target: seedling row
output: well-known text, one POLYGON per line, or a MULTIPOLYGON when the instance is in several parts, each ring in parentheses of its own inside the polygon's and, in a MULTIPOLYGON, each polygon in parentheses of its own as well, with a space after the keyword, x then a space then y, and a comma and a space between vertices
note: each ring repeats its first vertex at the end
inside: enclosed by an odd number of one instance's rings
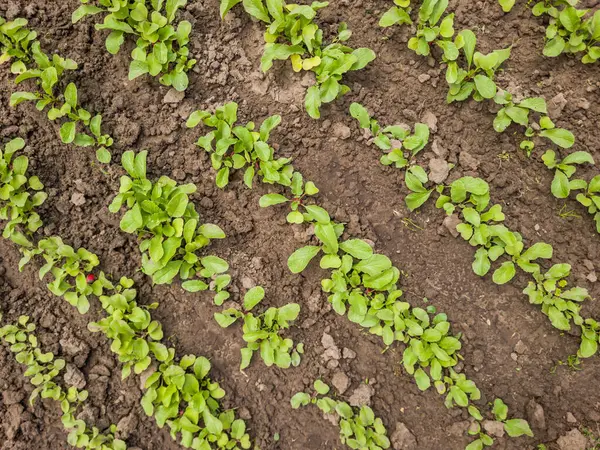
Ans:
MULTIPOLYGON (((432 306, 425 309, 410 304, 399 285, 401 270, 363 238, 349 237, 344 225, 318 203, 319 188, 293 167, 291 158, 277 157, 269 138, 282 119, 277 114, 257 123, 238 124, 238 105, 232 101, 212 111, 196 110, 186 119, 187 128, 205 128, 196 145, 209 155, 217 187, 226 189, 239 171, 248 190, 261 183, 271 191, 260 198, 259 207, 287 206, 286 221, 314 229, 314 242, 293 252, 288 259, 288 270, 298 275, 315 260, 324 272, 320 285, 334 311, 382 340, 385 347, 398 346, 403 367, 423 392, 434 386, 447 408, 465 408, 472 420, 468 433, 474 437, 466 450, 476 450, 494 444, 494 438, 482 429, 482 421, 489 417, 501 422, 509 437, 534 436, 526 420, 509 417, 507 405, 499 398, 486 405, 475 382, 454 367, 463 359, 460 333, 453 333, 449 317, 432 306)), ((27 157, 17 154, 26 144, 19 137, 6 144, 0 155, 0 219, 6 221, 2 235, 16 244, 23 255, 19 270, 32 261, 43 262, 38 272, 52 294, 63 298, 82 314, 88 314, 91 300, 105 312, 102 320, 88 324, 91 331, 104 333, 122 366, 122 378, 149 371, 141 406, 159 427, 168 426, 172 437, 187 449, 252 448, 252 440, 245 422, 219 404, 226 392, 209 377, 210 361, 202 356, 180 355, 165 342, 161 324, 150 315, 159 304, 139 305, 133 281, 125 276, 117 280, 98 270, 99 257, 83 248, 73 249, 58 236, 42 239, 35 235, 43 223, 36 209, 48 199, 39 177, 29 175, 27 157)), ((557 262, 546 271, 539 262, 553 258, 553 246, 539 241, 526 248, 521 235, 505 226, 501 205, 491 203, 490 186, 481 178, 463 177, 446 186, 432 183, 416 157, 429 143, 430 128, 417 122, 412 131, 401 126, 381 126, 360 103, 353 103, 349 112, 373 137, 373 143, 384 152, 380 163, 404 170, 407 209, 415 211, 436 195, 436 207, 461 219, 456 231, 476 249, 472 269, 480 277, 493 271, 492 279, 497 285, 511 282, 519 269, 532 277, 523 291, 559 331, 571 331, 573 325, 582 330, 578 357, 587 358, 597 353, 600 325, 593 318, 580 315, 581 303, 591 297, 584 287, 566 287, 571 265, 557 262)), ((147 151, 129 151, 122 153, 120 186, 108 209, 120 217, 120 231, 138 236, 142 272, 156 284, 180 283, 189 293, 211 290, 217 308, 230 299, 228 262, 206 252, 212 240, 227 238, 220 225, 204 223, 189 196, 197 190, 195 184, 180 184, 165 175, 151 181, 147 176, 147 151)), ((415 12, 407 0, 394 0, 395 5, 381 17, 380 27, 415 23, 417 32, 407 45, 419 55, 438 56, 445 66, 449 102, 491 100, 500 107, 494 120, 494 130, 502 133, 514 124, 524 127, 520 148, 531 156, 540 137, 564 151, 574 146, 574 133, 555 125, 541 96, 514 101, 511 94, 495 85, 495 74, 510 57, 510 47, 485 54, 476 51, 477 39, 471 30, 454 31, 454 13, 446 14, 447 0, 425 0, 415 12)), ((268 72, 275 60, 289 60, 294 71, 314 71, 316 82, 305 91, 305 108, 310 117, 318 119, 322 105, 333 101, 351 90, 341 81, 347 72, 365 68, 375 57, 373 50, 345 46, 352 34, 344 23, 327 43, 315 19, 328 2, 315 2, 311 5, 287 5, 281 0, 221 0, 221 16, 238 7, 267 27, 261 69, 268 72)), ((94 148, 99 163, 114 163, 109 151, 115 141, 101 129, 102 118, 79 105, 77 85, 64 82, 64 72, 78 69, 74 60, 46 54, 23 18, 8 22, 0 18, 1 62, 9 62, 17 84, 36 88, 11 94, 11 107, 30 101, 58 126, 62 143, 94 148)), ((96 19, 96 30, 110 30, 105 46, 112 55, 118 53, 126 39, 137 38, 129 66, 129 80, 148 74, 180 92, 189 86, 188 72, 195 64, 187 48, 192 27, 188 21, 178 21, 178 11, 187 1, 98 0, 94 5, 85 3, 73 13, 72 22, 96 19)), ((284 336, 301 313, 301 305, 291 302, 279 308, 259 306, 268 294, 258 285, 231 306, 213 314, 221 328, 243 321, 240 371, 249 368, 256 351, 266 366, 290 369, 300 365, 305 345, 284 336)), ((60 401, 69 444, 79 448, 126 449, 126 443, 115 438, 115 425, 102 432, 73 417, 88 393, 58 386, 55 380, 65 362, 39 350, 28 316, 21 316, 17 323, 0 328, 0 334, 20 363, 27 365, 37 395, 60 401)), ((391 446, 384 423, 370 407, 355 408, 339 398, 328 397, 329 385, 316 379, 313 393, 296 393, 290 400, 293 408, 314 404, 325 413, 338 415, 341 442, 354 449, 385 449, 391 446)), ((595 163, 589 152, 575 151, 561 158, 554 149, 541 156, 545 165, 556 173, 550 191, 559 198, 575 197, 591 214, 600 233, 600 174, 588 181, 574 177, 578 165, 595 163)), ((580 25, 590 32, 587 55, 594 55, 595 16, 580 25)), ((566 6, 558 20, 568 29, 561 17, 572 13, 566 6)))

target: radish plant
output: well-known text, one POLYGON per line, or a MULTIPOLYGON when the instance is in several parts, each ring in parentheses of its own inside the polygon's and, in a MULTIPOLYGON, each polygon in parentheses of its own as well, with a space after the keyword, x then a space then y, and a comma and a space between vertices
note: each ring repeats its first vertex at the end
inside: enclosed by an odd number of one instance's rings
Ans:
POLYGON ((564 53, 583 54, 581 61, 586 64, 595 63, 600 57, 600 11, 596 10, 590 15, 591 9, 577 9, 578 0, 544 0, 535 4, 532 9, 533 16, 548 16, 549 20, 545 34, 545 45, 543 51, 544 56, 555 57, 564 53))
POLYGON ((81 412, 80 406, 88 397, 88 392, 71 386, 65 390, 59 385, 57 380, 66 365, 64 360, 56 358, 52 352, 43 353, 39 347, 38 340, 34 332, 37 326, 29 321, 29 316, 20 316, 15 324, 6 325, 0 329, 0 336, 6 344, 10 344, 10 349, 15 355, 16 361, 28 367, 24 375, 31 378, 30 382, 34 387, 29 399, 31 405, 38 396, 44 399, 52 399, 60 403, 62 414, 61 420, 65 430, 69 431, 67 442, 72 446, 78 448, 105 450, 125 450, 127 447, 125 442, 115 438, 116 426, 111 424, 103 433, 95 427, 90 428, 84 420, 76 418, 81 412))
POLYGON ((588 152, 582 151, 577 151, 570 154, 561 160, 557 160, 555 151, 547 150, 542 157, 547 168, 555 170, 555 175, 553 180, 551 189, 554 196, 558 198, 567 198, 573 192, 580 191, 576 196, 577 201, 587 208, 588 213, 592 215, 596 225, 597 232, 600 233, 600 175, 595 176, 588 182, 582 179, 571 179, 574 175, 576 171, 576 165, 587 164, 596 164, 593 158, 588 152))
POLYGON ((279 308, 271 307, 261 314, 257 315, 251 312, 264 298, 265 293, 262 287, 258 286, 246 291, 243 302, 243 311, 236 308, 230 308, 214 315, 215 319, 221 327, 227 328, 239 319, 243 319, 243 339, 247 343, 247 347, 241 349, 241 363, 240 367, 242 371, 250 365, 254 352, 258 351, 266 366, 270 367, 274 364, 281 368, 288 368, 292 365, 297 367, 300 362, 300 356, 303 352, 303 344, 294 345, 293 341, 288 338, 284 339, 280 335, 281 331, 288 329, 291 322, 296 320, 300 311, 300 306, 293 302, 279 308))
POLYGON ((311 394, 300 392, 294 395, 291 400, 291 405, 294 409, 314 403, 325 415, 335 415, 340 429, 340 441, 351 449, 387 449, 391 446, 386 429, 381 419, 377 417, 369 406, 353 407, 346 402, 326 396, 330 390, 329 386, 320 380, 315 380, 314 386, 315 393, 311 394))
POLYGON ((405 198, 406 204, 410 211, 414 211, 428 200, 433 192, 433 188, 427 188, 426 185, 429 181, 428 176, 423 168, 415 163, 415 156, 428 144, 430 131, 427 125, 420 123, 415 124, 414 133, 410 135, 410 130, 400 125, 393 125, 382 128, 377 121, 371 117, 365 107, 358 103, 352 103, 350 107, 350 114, 358 121, 361 128, 368 130, 374 138, 373 143, 385 153, 380 159, 381 164, 388 166, 393 164, 396 168, 405 169, 405 186, 411 191, 405 198))
POLYGON ((232 101, 221 107, 217 108, 214 114, 204 111, 195 111, 189 117, 186 124, 189 129, 195 127, 201 122, 215 130, 199 138, 196 145, 202 148, 210 154, 212 166, 217 172, 216 181, 217 187, 224 188, 229 182, 231 171, 244 169, 244 182, 251 189, 256 175, 260 175, 265 183, 289 184, 291 175, 293 171, 289 158, 274 158, 274 149, 267 144, 271 132, 281 123, 281 117, 277 115, 271 116, 264 120, 257 132, 253 121, 244 126, 236 125, 238 104, 232 101))
MULTIPOLYGON (((137 293, 133 280, 123 277, 115 283, 101 271, 98 278, 89 273, 84 278, 88 285, 85 295, 98 298, 106 316, 97 322, 93 322, 88 325, 91 332, 103 332, 112 342, 111 349, 123 364, 121 375, 124 379, 133 372, 137 374, 148 370, 152 371, 145 384, 142 405, 146 414, 154 417, 159 427, 169 425, 173 439, 180 437, 183 446, 202 448, 213 443, 219 443, 217 448, 248 449, 251 445, 244 422, 236 419, 233 411, 222 411, 219 401, 225 394, 218 384, 207 377, 211 366, 206 358, 187 355, 176 361, 175 349, 166 347, 161 323, 152 319, 151 312, 159 304, 137 305, 137 293)), ((48 284, 50 290, 67 298, 72 288, 80 292, 81 286, 71 286, 70 282, 74 277, 77 285, 81 284, 80 274, 93 270, 98 264, 98 257, 82 248, 76 250, 64 245, 59 237, 55 236, 39 243, 42 254, 47 260, 53 254, 59 253, 64 260, 62 267, 56 268, 54 262, 51 271, 59 276, 62 281, 48 284)), ((27 264, 36 253, 24 255, 21 264, 27 264)))
POLYGON ((76 23, 87 15, 105 14, 103 22, 95 24, 96 30, 110 30, 106 40, 106 49, 113 55, 118 53, 125 40, 125 36, 130 35, 136 38, 136 46, 132 52, 128 79, 132 80, 146 74, 156 77, 160 75, 159 81, 164 85, 173 87, 178 91, 184 91, 189 83, 187 73, 196 63, 196 59, 190 59, 188 45, 192 24, 184 19, 175 24, 175 20, 178 10, 187 4, 187 0, 152 0, 149 6, 146 0, 95 0, 90 5, 89 0, 81 0, 82 4, 72 15, 72 22, 76 23))
MULTIPOLYGON (((352 49, 344 44, 352 34, 345 23, 340 23, 336 35, 327 46, 323 41, 323 30, 313 22, 319 10, 328 6, 328 2, 314 2, 310 5, 287 4, 282 0, 243 0, 243 7, 248 14, 267 25, 265 36, 265 47, 261 62, 261 68, 264 73, 271 68, 274 60, 285 60, 289 59, 295 72, 310 71, 315 74, 315 83, 308 88, 305 97, 305 108, 311 118, 320 118, 320 108, 322 104, 331 102, 350 91, 349 87, 341 82, 344 75, 348 72, 362 69, 375 59, 375 54, 371 49, 365 48, 352 49)), ((240 1, 236 0, 221 0, 221 12, 222 16, 240 1)))
POLYGON ((170 284, 177 275, 184 281, 182 287, 191 292, 195 292, 209 289, 209 284, 201 279, 194 279, 198 276, 212 282, 217 294, 214 301, 219 305, 230 295, 224 290, 230 281, 230 275, 225 273, 229 267, 226 261, 215 256, 198 256, 196 252, 209 245, 211 239, 223 239, 225 235, 221 228, 213 224, 200 224, 200 219, 193 203, 189 199, 189 195, 196 191, 196 186, 192 184, 179 185, 173 180, 163 175, 155 184, 146 178, 146 150, 135 154, 131 150, 123 153, 122 164, 128 175, 121 176, 121 184, 118 195, 114 198, 108 210, 116 214, 124 205, 128 211, 121 218, 120 227, 124 232, 137 235, 141 238, 140 247, 142 254, 142 271, 151 277, 155 284, 170 284))
POLYGON ((98 291, 99 285, 89 283, 88 276, 99 263, 97 256, 83 248, 75 250, 70 246, 65 244, 59 236, 53 236, 39 241, 37 247, 26 248, 22 249, 23 256, 19 264, 20 271, 32 258, 38 255, 42 256, 46 263, 39 269, 39 277, 41 281, 47 275, 52 276, 52 281, 47 284, 48 289, 55 295, 64 298, 68 303, 77 308, 80 314, 86 314, 90 308, 89 296, 98 291))
POLYGON ((113 143, 113 138, 101 132, 102 115, 93 115, 79 105, 77 88, 74 83, 68 83, 63 91, 60 83, 65 70, 77 70, 77 65, 73 60, 63 58, 56 54, 49 56, 41 50, 40 42, 35 39, 38 34, 25 28, 27 21, 23 19, 7 22, 0 18, 0 63, 12 61, 11 72, 17 76, 15 82, 19 84, 27 80, 35 80, 39 90, 14 92, 10 98, 10 106, 16 106, 25 101, 34 101, 39 112, 47 109, 48 120, 61 122, 60 133, 61 141, 83 147, 95 146, 98 160, 103 163, 110 163, 111 156, 108 149, 113 143))
POLYGON ((3 229, 2 236, 21 246, 31 246, 32 244, 27 236, 36 231, 42 226, 40 216, 34 209, 43 204, 48 195, 43 191, 44 186, 37 176, 28 177, 27 172, 29 161, 27 157, 23 155, 14 157, 17 152, 25 147, 25 141, 19 137, 6 143, 3 149, 0 148, 0 220, 7 221, 3 229))
MULTIPOLYGON (((344 234, 344 225, 335 221, 327 210, 315 204, 312 196, 319 191, 313 183, 305 182, 301 173, 291 170, 290 181, 286 179, 265 184, 278 184, 286 193, 273 192, 263 195, 258 203, 263 207, 286 204, 292 210, 288 214, 288 223, 306 223, 314 228, 314 242, 298 249, 288 258, 288 267, 292 273, 301 273, 319 255, 319 267, 330 273, 321 280, 322 290, 329 294, 328 299, 336 312, 367 329, 373 334, 381 337, 384 345, 394 345, 398 340, 404 344, 403 359, 407 365, 406 370, 411 373, 420 388, 426 391, 433 383, 440 395, 444 395, 448 406, 461 405, 473 406, 469 403, 478 397, 478 390, 472 381, 451 369, 459 362, 460 336, 454 336, 449 332, 450 325, 444 314, 435 314, 435 309, 429 307, 427 311, 400 300, 402 292, 397 286, 401 273, 387 256, 375 253, 369 243, 360 239, 345 239, 344 234)), ((236 309, 218 318, 224 325, 234 322, 242 313, 236 309)), ((363 123, 371 128, 371 118, 360 111, 359 117, 364 118, 363 123)), ((302 399, 295 398, 294 403, 299 405, 311 397, 307 394, 302 394, 302 399)), ((422 139, 416 138, 415 148, 422 144, 422 139)))
MULTIPOLYGON (((531 275, 534 281, 530 282, 523 292, 528 295, 530 303, 540 305, 543 313, 548 316, 553 326, 563 331, 571 331, 571 323, 581 327, 582 333, 579 353, 580 357, 589 357, 596 354, 600 328, 594 319, 585 319, 580 314, 580 303, 590 297, 586 288, 576 287, 566 290, 567 281, 564 279, 570 275, 571 266, 567 264, 554 264, 545 274, 537 260, 553 258, 553 247, 546 243, 538 242, 525 249, 522 236, 502 224, 505 218, 500 205, 490 205, 489 187, 485 181, 470 177, 464 177, 453 182, 450 188, 450 195, 443 195, 444 187, 437 188, 441 194, 436 202, 436 206, 445 210, 448 215, 458 212, 462 221, 456 227, 462 238, 477 248, 474 256, 473 271, 478 275, 483 276, 489 272, 493 262, 504 260, 494 271, 492 278, 496 284, 505 284, 514 278, 518 268, 531 275)), ((554 152, 550 151, 545 156, 546 161, 555 165, 559 170, 574 171, 571 165, 577 161, 586 161, 589 156, 573 153, 573 157, 565 163, 555 161, 554 152)))

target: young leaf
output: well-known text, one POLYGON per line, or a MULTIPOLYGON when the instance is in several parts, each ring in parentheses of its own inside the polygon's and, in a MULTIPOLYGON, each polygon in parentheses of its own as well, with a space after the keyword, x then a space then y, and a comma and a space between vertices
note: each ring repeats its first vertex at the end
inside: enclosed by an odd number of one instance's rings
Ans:
POLYGON ((534 436, 527 421, 523 419, 509 419, 504 424, 504 428, 507 433, 510 437, 517 437, 525 435, 532 437, 534 436))
POLYGON ((319 246, 306 246, 296 250, 288 259, 288 267, 292 273, 301 273, 315 256, 316 256, 322 248, 319 246))
POLYGON ((256 286, 247 291, 244 297, 244 308, 246 311, 250 311, 264 298, 265 294, 264 289, 260 286, 256 286))

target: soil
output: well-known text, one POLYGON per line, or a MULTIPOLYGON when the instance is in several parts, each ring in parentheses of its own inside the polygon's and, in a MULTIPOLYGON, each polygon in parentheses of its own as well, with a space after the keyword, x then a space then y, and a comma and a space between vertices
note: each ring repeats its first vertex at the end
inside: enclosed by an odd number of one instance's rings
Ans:
MULTIPOLYGON (((211 358, 214 376, 226 390, 225 406, 237 407, 261 449, 342 449, 336 428, 315 407, 292 411, 288 399, 321 375, 328 381, 339 371, 351 381, 344 399, 367 381, 372 388, 371 404, 390 432, 407 428, 417 441, 410 449, 464 449, 469 416, 460 409, 447 410, 437 392, 420 392, 411 377, 401 370, 399 349, 384 350, 382 342, 333 312, 320 288, 321 271, 314 266, 301 275, 292 275, 285 265, 288 255, 311 238, 302 228, 286 224, 284 210, 257 208, 264 186, 248 191, 237 176, 226 190, 216 188, 207 155, 192 144, 201 132, 184 127, 184 119, 194 109, 209 109, 231 100, 238 101, 241 121, 259 121, 271 114, 282 114, 283 122, 271 138, 282 155, 293 156, 296 167, 321 188, 320 201, 338 220, 346 222, 349 235, 370 239, 403 270, 402 287, 413 304, 430 304, 447 313, 455 331, 463 333, 463 370, 482 389, 482 404, 502 396, 513 416, 529 418, 536 438, 496 439, 498 449, 533 449, 541 442, 551 449, 577 450, 555 442, 572 429, 600 429, 600 362, 597 356, 583 362, 579 371, 559 363, 577 351, 578 337, 556 331, 544 315, 521 292, 527 281, 522 275, 503 287, 472 273, 473 248, 451 236, 442 224, 444 215, 430 203, 414 215, 406 209, 400 171, 380 165, 378 150, 368 145, 347 110, 352 101, 362 101, 381 123, 409 123, 434 115, 438 130, 431 136, 443 158, 455 165, 447 182, 464 175, 478 175, 490 183, 493 200, 504 205, 508 224, 531 243, 541 239, 555 246, 554 261, 573 265, 572 281, 600 297, 600 284, 592 281, 600 270, 600 239, 587 212, 573 200, 557 200, 549 194, 552 175, 540 162, 541 145, 529 159, 518 149, 518 132, 495 133, 489 103, 446 104, 445 78, 437 66, 407 50, 408 29, 379 29, 376 21, 391 2, 383 0, 339 0, 319 14, 319 24, 329 31, 345 20, 354 33, 349 45, 371 47, 379 57, 366 69, 346 76, 352 93, 322 109, 322 119, 312 121, 302 108, 306 80, 284 63, 277 63, 266 76, 259 71, 263 29, 237 8, 221 22, 217 2, 190 1, 182 15, 194 24, 190 49, 198 60, 182 102, 163 103, 169 89, 146 77, 127 82, 130 45, 114 57, 104 50, 104 32, 96 32, 91 19, 72 26, 69 18, 79 1, 2 0, 0 16, 26 18, 39 35, 44 49, 72 58, 81 65, 69 78, 77 84, 82 105, 103 114, 104 128, 116 138, 115 159, 126 149, 149 149, 149 177, 164 175, 199 186, 194 198, 203 221, 220 225, 228 236, 208 249, 230 262, 234 295, 257 283, 265 287, 269 305, 299 302, 303 312, 289 335, 307 348, 300 368, 270 369, 255 360, 245 375, 239 372, 241 331, 237 325, 224 330, 215 323, 209 295, 185 293, 177 284, 156 287, 139 271, 140 257, 134 237, 120 232, 117 217, 106 209, 116 192, 121 172, 114 163, 106 170, 98 166, 91 152, 61 144, 57 128, 29 104, 10 109, 7 98, 16 88, 6 66, 0 73, 0 138, 25 137, 31 172, 38 174, 50 195, 41 211, 45 235, 59 234, 69 245, 85 247, 99 255, 103 271, 135 278, 144 303, 161 302, 156 314, 180 354, 193 353, 211 358), (324 361, 322 338, 326 332, 346 358, 324 361), (563 207, 582 217, 559 217, 563 207), (407 218, 420 228, 407 226, 407 218)), ((180 448, 141 411, 139 378, 120 380, 120 369, 105 337, 87 331, 87 321, 100 317, 94 306, 86 317, 47 291, 33 264, 18 272, 19 251, 10 242, 0 240, 0 304, 7 321, 28 313, 37 324, 42 347, 67 359, 83 373, 91 396, 83 415, 100 428, 120 422, 129 446, 152 450, 180 448)), ((572 57, 543 58, 543 25, 519 0, 512 13, 504 16, 495 1, 451 1, 457 28, 474 28, 484 52, 514 44, 511 57, 498 83, 519 95, 565 96, 565 107, 552 116, 556 123, 575 132, 577 149, 590 151, 599 161, 600 65, 585 66, 572 57)), ((0 449, 68 449, 58 406, 50 401, 26 402, 32 388, 6 347, 0 349, 0 449)), ((585 315, 600 317, 600 304, 587 301, 585 315)), ((429 144, 420 160, 425 165, 436 156, 429 144)))

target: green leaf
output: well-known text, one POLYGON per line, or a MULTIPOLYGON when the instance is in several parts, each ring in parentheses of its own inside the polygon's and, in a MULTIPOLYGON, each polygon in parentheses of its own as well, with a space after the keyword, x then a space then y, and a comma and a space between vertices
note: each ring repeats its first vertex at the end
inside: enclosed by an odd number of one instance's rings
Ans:
POLYGON ((267 23, 271 22, 270 18, 262 0, 243 0, 243 5, 246 12, 257 19, 267 23))
POLYGON ((315 205, 306 205, 305 207, 307 211, 318 223, 323 224, 328 224, 331 220, 329 215, 327 211, 323 208, 319 206, 315 205))
POLYGON ((409 15, 405 10, 395 6, 393 6, 382 16, 379 22, 379 27, 389 27, 396 24, 411 24, 412 22, 409 15))
POLYGON ((288 267, 292 273, 301 273, 307 266, 314 257, 318 254, 321 249, 321 246, 306 246, 296 250, 288 259, 288 267))
POLYGON ((423 391, 427 390, 430 386, 431 382, 429 376, 420 368, 415 371, 414 376, 416 382, 419 389, 423 391))
POLYGON ((126 213, 123 217, 120 222, 120 227, 124 232, 129 233, 134 233, 143 226, 143 220, 139 204, 136 203, 133 208, 126 213))
POLYGON ((553 38, 547 41, 544 47, 543 51, 543 55, 549 57, 555 57, 560 55, 563 51, 566 45, 565 40, 560 36, 558 35, 553 38))
POLYGON ((136 78, 149 72, 149 68, 147 63, 145 62, 133 60, 130 64, 128 78, 130 81, 136 78))
POLYGON ((207 290, 209 286, 204 282, 200 280, 190 280, 182 283, 182 288, 187 291, 193 293, 201 291, 207 290))
POLYGON ((559 146, 563 148, 570 148, 574 144, 575 140, 574 134, 565 129, 559 128, 543 130, 539 133, 540 136, 549 138, 552 142, 559 146))
POLYGON ((66 122, 61 125, 60 131, 60 136, 63 143, 70 143, 74 141, 76 133, 76 122, 66 122))
POLYGON ((371 246, 366 242, 362 240, 358 239, 351 239, 341 243, 340 248, 345 252, 358 259, 366 259, 370 258, 373 254, 373 250, 371 246))
POLYGON ((578 356, 582 358, 588 358, 592 356, 597 353, 598 348, 598 344, 596 340, 589 339, 582 335, 582 339, 578 353, 578 356))
POLYGON ((170 217, 174 217, 175 218, 183 216, 185 212, 189 202, 187 194, 183 193, 179 193, 173 196, 167 205, 166 210, 170 217))
POLYGON ((351 66, 350 70, 359 70, 363 68, 376 58, 376 55, 374 51, 368 48, 357 48, 352 53, 358 60, 351 66))
POLYGON ((484 449, 484 445, 482 440, 480 439, 476 439, 476 440, 472 442, 464 448, 466 449, 464 450, 482 450, 484 449))
POLYGON ((527 98, 523 100, 519 103, 519 106, 524 107, 529 109, 540 113, 547 114, 547 105, 545 99, 541 97, 530 97, 532 98, 527 98))
POLYGON ((493 279, 494 283, 501 285, 506 283, 512 279, 515 276, 516 272, 515 264, 511 261, 505 261, 499 268, 494 271, 493 275, 493 279))
POLYGON ((302 392, 298 392, 292 397, 290 402, 293 409, 297 409, 301 406, 305 406, 309 404, 310 402, 310 395, 306 393, 302 392))
POLYGON ((506 13, 511 11, 515 3, 515 0, 499 0, 499 4, 501 5, 503 11, 506 13))
POLYGON ((110 163, 111 159, 111 154, 105 147, 101 147, 96 150, 96 157, 98 161, 104 164, 106 164, 110 163))
POLYGON ((474 77, 475 86, 479 94, 484 98, 489 99, 493 98, 496 94, 497 90, 496 85, 490 78, 485 75, 479 74, 474 77))
POLYGON ((257 286, 248 290, 244 296, 244 308, 246 311, 250 311, 264 298, 265 294, 264 290, 261 286, 257 286))
POLYGON ((562 25, 570 32, 575 32, 578 28, 581 22, 578 12, 574 7, 569 5, 564 8, 559 15, 559 20, 562 25))
POLYGON ((430 197, 434 189, 429 190, 424 192, 414 192, 407 195, 405 199, 406 204, 410 211, 414 211, 425 203, 430 197))
POLYGON ((229 10, 242 1, 243 0, 221 0, 220 9, 220 14, 222 19, 223 19, 229 10))
POLYGON ((326 395, 330 390, 329 386, 319 379, 317 379, 314 383, 314 388, 317 392, 318 393, 322 395, 326 395))
POLYGON ((336 254, 338 251, 338 239, 334 228, 332 223, 328 223, 324 224, 320 223, 317 223, 314 228, 315 234, 320 241, 326 246, 326 250, 328 253, 332 253, 336 254))
POLYGON ((350 113, 352 117, 356 119, 359 123, 361 128, 369 129, 370 127, 371 119, 367 110, 364 106, 355 102, 350 105, 350 113))
POLYGON ((556 170, 554 178, 551 187, 551 191, 553 195, 557 198, 568 198, 570 191, 569 180, 565 173, 560 170, 556 170))
POLYGON ((259 205, 262 207, 266 207, 283 203, 287 202, 288 200, 286 197, 280 194, 266 194, 261 197, 259 201, 259 205))
POLYGON ((496 398, 494 401, 493 406, 493 413, 497 421, 503 421, 506 419, 508 412, 508 407, 500 398, 496 398))
POLYGON ((318 86, 314 85, 307 89, 305 97, 305 106, 306 110, 311 118, 316 119, 320 118, 321 95, 318 86))
POLYGON ((108 52, 114 55, 118 53, 121 47, 124 42, 124 33, 121 31, 112 31, 106 39, 105 44, 108 52))
POLYGON ((171 82, 174 89, 179 92, 182 92, 186 90, 189 84, 189 79, 186 73, 187 72, 182 71, 180 72, 176 72, 173 76, 171 82))
POLYGON ((591 154, 585 151, 576 151, 566 156, 561 162, 561 164, 581 164, 588 163, 593 165, 595 162, 591 154))
POLYGON ((476 44, 476 36, 471 30, 465 29, 460 32, 458 36, 462 37, 464 43, 463 50, 465 54, 469 69, 471 65, 473 58, 475 48, 476 44))
POLYGON ((98 7, 91 5, 82 5, 72 13, 71 19, 73 24, 77 23, 81 19, 86 16, 95 14, 105 11, 98 7))
POLYGON ((523 419, 508 419, 504 424, 504 428, 507 433, 510 437, 518 437, 524 435, 532 437, 534 436, 527 421, 523 419))

